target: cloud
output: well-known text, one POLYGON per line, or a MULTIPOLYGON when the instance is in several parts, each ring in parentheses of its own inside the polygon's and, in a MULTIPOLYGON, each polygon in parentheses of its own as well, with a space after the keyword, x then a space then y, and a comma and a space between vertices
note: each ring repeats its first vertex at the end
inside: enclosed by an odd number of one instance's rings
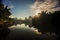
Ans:
POLYGON ((56 11, 60 11, 60 7, 56 6, 58 5, 58 0, 46 0, 40 1, 42 0, 37 0, 33 3, 35 4, 32 4, 31 8, 34 13, 41 13, 41 11, 47 11, 47 13, 51 12, 52 13, 56 11))

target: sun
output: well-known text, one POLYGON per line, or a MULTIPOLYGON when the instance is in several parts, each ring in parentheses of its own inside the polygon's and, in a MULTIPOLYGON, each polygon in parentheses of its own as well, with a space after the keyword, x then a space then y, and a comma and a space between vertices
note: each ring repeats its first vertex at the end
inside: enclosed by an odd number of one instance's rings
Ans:
POLYGON ((35 13, 35 15, 38 15, 38 13, 35 13))
POLYGON ((38 15, 38 13, 41 13, 41 10, 35 10, 35 13, 33 14, 38 15))

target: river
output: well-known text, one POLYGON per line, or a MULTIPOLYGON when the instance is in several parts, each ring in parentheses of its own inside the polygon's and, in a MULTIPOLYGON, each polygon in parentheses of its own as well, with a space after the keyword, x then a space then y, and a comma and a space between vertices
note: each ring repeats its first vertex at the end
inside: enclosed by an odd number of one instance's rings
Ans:
POLYGON ((26 27, 25 24, 20 24, 22 25, 18 24, 16 25, 15 25, 8 27, 10 31, 7 36, 3 38, 2 36, 2 40, 56 40, 57 39, 57 35, 55 33, 51 33, 47 32, 46 34, 42 34, 42 32, 39 32, 37 28, 33 27, 29 27, 28 24, 26 27))
POLYGON ((31 39, 35 40, 33 39, 38 39, 38 37, 43 33, 39 32, 38 33, 38 29, 33 27, 29 27, 28 24, 26 27, 25 24, 20 24, 22 25, 18 24, 16 25, 14 25, 9 27, 10 31, 10 32, 6 38, 6 40, 22 40, 20 39, 25 40, 25 39, 28 40, 33 40, 31 39))

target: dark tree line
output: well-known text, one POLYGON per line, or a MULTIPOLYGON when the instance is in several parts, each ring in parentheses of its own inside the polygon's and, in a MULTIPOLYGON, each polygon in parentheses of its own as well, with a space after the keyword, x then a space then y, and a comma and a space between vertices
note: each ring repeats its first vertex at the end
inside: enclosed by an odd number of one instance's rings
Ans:
POLYGON ((32 26, 36 26, 34 27, 36 28, 40 29, 38 30, 44 33, 47 32, 56 32, 54 33, 59 34, 60 27, 59 29, 60 25, 60 11, 56 11, 53 13, 49 13, 49 14, 45 12, 40 13, 42 14, 39 13, 37 13, 41 15, 37 18, 35 16, 32 20, 32 26))

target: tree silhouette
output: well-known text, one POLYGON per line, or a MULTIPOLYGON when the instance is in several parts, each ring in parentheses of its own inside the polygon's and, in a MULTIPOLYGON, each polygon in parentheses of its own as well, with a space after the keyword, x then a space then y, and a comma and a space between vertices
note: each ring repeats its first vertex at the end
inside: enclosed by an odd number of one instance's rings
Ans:
POLYGON ((57 12, 47 14, 46 12, 42 12, 38 18, 34 17, 32 20, 32 26, 34 26, 40 30, 40 31, 44 33, 49 32, 56 32, 54 33, 59 34, 59 32, 58 32, 60 29, 59 30, 60 22, 60 17, 59 19, 60 15, 60 11, 55 11, 57 12))
POLYGON ((2 3, 0 6, 0 18, 4 18, 2 19, 7 18, 11 15, 11 12, 9 10, 11 9, 6 8, 9 6, 4 7, 4 5, 2 3))
POLYGON ((5 37, 9 34, 10 30, 7 28, 12 25, 13 25, 13 20, 10 18, 9 17, 11 14, 10 10, 9 12, 10 8, 9 10, 7 5, 5 8, 4 6, 1 2, 0 5, 0 40, 4 40, 5 37))

